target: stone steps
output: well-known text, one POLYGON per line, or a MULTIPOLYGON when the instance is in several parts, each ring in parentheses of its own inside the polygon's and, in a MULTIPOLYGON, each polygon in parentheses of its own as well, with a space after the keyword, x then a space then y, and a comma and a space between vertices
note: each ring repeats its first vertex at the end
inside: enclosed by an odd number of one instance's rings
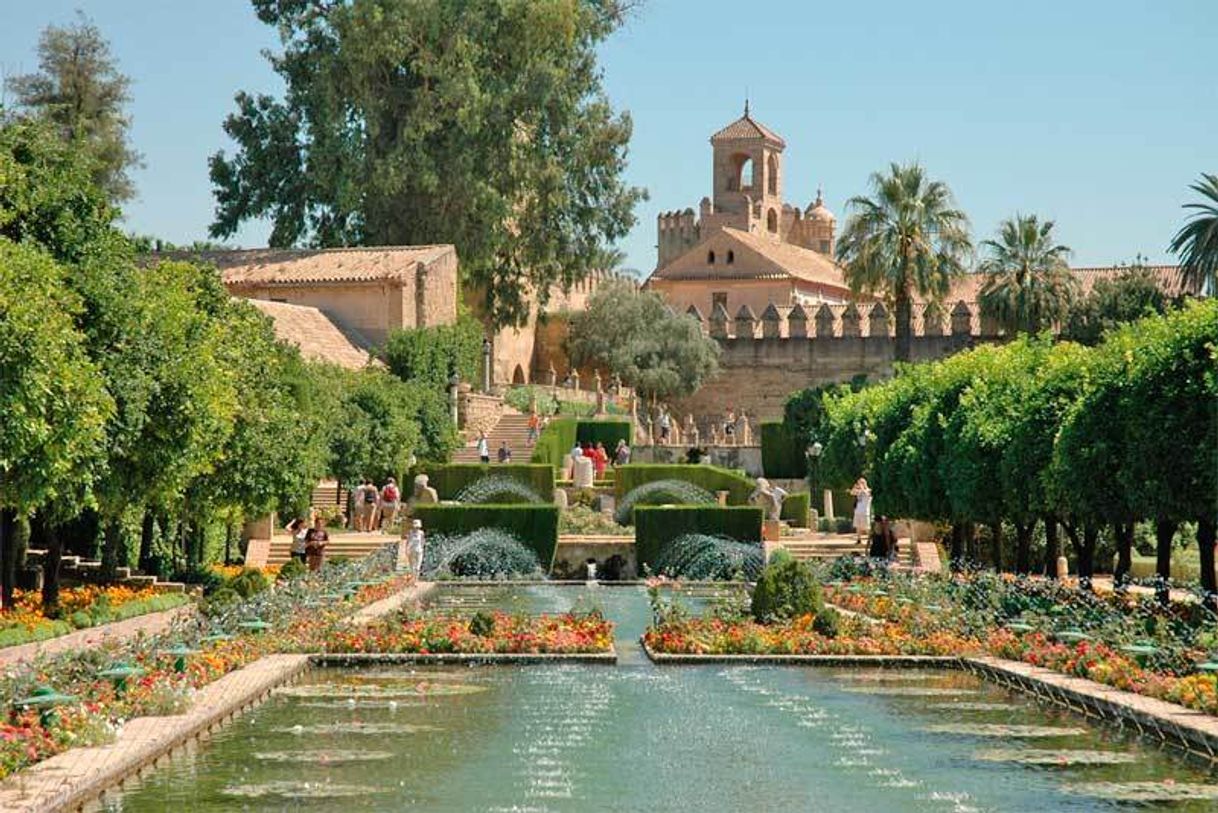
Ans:
MULTIPOLYGON (((777 545, 786 549, 795 559, 808 562, 831 561, 844 556, 865 555, 868 547, 864 542, 856 544, 852 539, 834 538, 799 537, 778 539, 777 545)), ((896 564, 900 567, 913 568, 915 562, 913 545, 907 538, 899 541, 896 564)))
MULTIPOLYGON (((396 535, 374 534, 344 534, 332 536, 326 548, 326 558, 341 557, 349 559, 360 559, 378 550, 397 539, 396 535)), ((282 565, 290 559, 291 538, 286 536, 277 536, 272 539, 266 565, 282 565)))
MULTIPOLYGON (((60 579, 67 582, 84 582, 95 583, 100 582, 101 561, 86 559, 76 555, 63 555, 60 562, 60 579)), ((161 592, 169 592, 178 593, 185 592, 186 585, 178 582, 161 581, 157 576, 138 572, 129 567, 117 567, 115 580, 107 583, 124 585, 139 589, 151 587, 161 592)), ((39 567, 47 553, 45 549, 27 549, 26 559, 28 566, 39 567)))
MULTIPOLYGON (((527 462, 533 448, 528 445, 528 416, 517 412, 509 412, 505 411, 493 429, 487 433, 489 449, 492 462, 496 460, 496 455, 501 444, 506 441, 513 454, 513 462, 527 462)), ((469 444, 452 455, 452 463, 479 463, 480 459, 477 453, 476 438, 472 438, 469 444)))

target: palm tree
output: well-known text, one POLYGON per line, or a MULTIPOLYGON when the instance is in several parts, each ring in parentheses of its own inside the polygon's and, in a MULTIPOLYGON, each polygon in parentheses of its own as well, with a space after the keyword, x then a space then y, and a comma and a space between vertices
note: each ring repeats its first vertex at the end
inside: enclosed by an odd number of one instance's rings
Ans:
POLYGON ((1039 221, 1037 215, 1016 215, 999 223, 998 240, 986 240, 981 244, 988 254, 978 268, 986 277, 978 297, 982 317, 991 317, 1009 332, 1035 333, 1064 319, 1078 291, 1078 282, 1066 264, 1070 249, 1053 241, 1054 221, 1039 221))
POLYGON ((915 296, 939 301, 950 289, 952 279, 962 274, 972 249, 966 215, 954 207, 951 192, 945 183, 929 180, 920 164, 899 165, 892 163, 887 174, 875 173, 870 177, 873 197, 854 197, 846 204, 851 213, 837 246, 847 282, 853 291, 882 296, 892 304, 896 322, 895 360, 909 361, 912 330, 912 309, 915 296))
POLYGON ((1197 293, 1218 294, 1218 174, 1203 173, 1201 181, 1189 187, 1207 200, 1202 202, 1186 204, 1183 208, 1196 210, 1174 237, 1168 249, 1182 258, 1179 270, 1182 287, 1197 293))

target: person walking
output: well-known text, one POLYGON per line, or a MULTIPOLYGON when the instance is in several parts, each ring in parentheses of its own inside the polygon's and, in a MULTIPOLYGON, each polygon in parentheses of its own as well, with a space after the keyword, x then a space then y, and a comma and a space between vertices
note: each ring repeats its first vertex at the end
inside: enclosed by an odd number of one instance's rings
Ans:
POLYGON ((629 464, 631 452, 630 448, 627 444, 625 439, 619 439, 615 450, 613 463, 615 467, 619 467, 629 464))
POLYGON ((865 478, 860 477, 849 491, 855 497, 856 501, 854 510, 853 523, 856 535, 856 545, 867 539, 871 529, 871 511, 872 493, 865 478))
POLYGON ((298 561, 302 564, 306 563, 305 539, 309 528, 309 523, 305 518, 297 516, 289 522, 285 529, 291 536, 290 557, 298 561))
POLYGON ((541 419, 536 410, 531 410, 528 421, 527 445, 531 447, 534 446, 538 438, 541 425, 541 419))
POLYGON ((329 541, 329 537, 322 517, 318 516, 314 521, 313 527, 308 530, 305 537, 305 548, 307 564, 310 571, 318 571, 324 565, 325 555, 325 549, 329 541))
POLYGON ((477 452, 482 464, 490 464, 490 455, 488 438, 485 431, 480 431, 477 442, 477 452))
POLYGON ((406 553, 407 565, 417 581, 421 576, 421 570, 423 561, 425 537, 421 519, 412 519, 411 527, 407 535, 406 544, 406 553))
POLYGON ((660 437, 660 444, 668 444, 671 431, 671 419, 665 408, 661 407, 659 419, 660 437))
POLYGON ((368 478, 364 478, 357 492, 357 507, 356 530, 362 532, 370 532, 373 526, 373 522, 376 511, 379 494, 377 489, 368 478))
POLYGON ((512 459, 512 452, 505 439, 501 444, 497 454, 499 464, 510 463, 512 459))
POLYGON ((596 479, 603 479, 604 474, 608 461, 608 456, 603 444, 603 442, 597 441, 591 453, 596 479))
POLYGON ((725 416, 723 425, 724 441, 725 445, 735 445, 735 432, 737 419, 733 408, 729 406, 725 416))
POLYGON ((382 529, 392 525, 395 521, 400 507, 400 493, 394 478, 389 476, 380 493, 380 519, 382 529))

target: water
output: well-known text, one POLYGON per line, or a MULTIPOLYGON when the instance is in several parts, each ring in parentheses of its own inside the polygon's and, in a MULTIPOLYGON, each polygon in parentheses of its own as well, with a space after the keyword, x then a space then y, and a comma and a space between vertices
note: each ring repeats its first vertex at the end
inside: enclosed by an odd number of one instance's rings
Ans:
POLYGON ((653 481, 640 485, 624 495, 615 512, 615 520, 621 525, 633 524, 633 509, 638 505, 671 504, 715 504, 716 498, 711 492, 687 481, 671 479, 653 481))
MULTIPOLYGON (((1130 808, 1096 796, 1100 783, 1173 780, 1175 788, 1214 781, 1201 770, 1124 734, 956 672, 782 667, 656 667, 646 662, 635 642, 650 616, 644 591, 630 587, 475 587, 452 584, 435 596, 436 606, 467 612, 490 606, 517 611, 554 612, 595 601, 618 625, 619 666, 319 669, 191 751, 185 751, 108 803, 114 811, 350 811, 649 811, 810 810, 827 811, 1096 811, 1130 808)), ((1137 810, 1213 811, 1218 801, 1137 804, 1137 810)))
POLYGON ((537 555, 510 533, 501 529, 483 528, 466 534, 449 536, 437 534, 429 538, 425 544, 422 571, 426 580, 455 576, 473 578, 544 577, 537 555))
POLYGON ((656 571, 662 574, 690 580, 740 579, 755 581, 764 564, 764 552, 759 544, 747 543, 723 536, 694 533, 680 536, 664 547, 656 562, 656 571))
POLYGON ((493 474, 478 479, 461 490, 456 497, 457 502, 477 504, 513 504, 522 503, 539 504, 549 502, 528 485, 518 480, 503 475, 493 474))

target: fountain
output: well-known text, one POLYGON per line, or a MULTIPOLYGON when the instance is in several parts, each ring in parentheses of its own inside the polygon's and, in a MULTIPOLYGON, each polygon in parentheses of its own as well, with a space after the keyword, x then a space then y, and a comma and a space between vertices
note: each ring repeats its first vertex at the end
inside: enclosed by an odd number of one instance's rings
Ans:
POLYGON ((694 580, 714 580, 740 578, 751 581, 756 579, 764 563, 763 549, 758 544, 742 542, 723 536, 693 533, 679 536, 665 547, 656 561, 656 571, 665 575, 694 580))
POLYGON ((687 481, 675 479, 665 479, 648 482, 633 489, 625 495, 615 511, 614 518, 619 525, 630 525, 633 521, 633 509, 638 505, 693 504, 715 504, 716 498, 711 492, 687 481))
POLYGON ((472 504, 517 504, 521 503, 540 504, 547 502, 528 485, 516 479, 502 475, 492 474, 475 481, 464 487, 456 496, 457 502, 472 504))
POLYGON ((429 539, 425 548, 422 570, 424 578, 430 580, 449 577, 463 577, 487 579, 526 578, 544 578, 537 554, 505 530, 493 528, 482 528, 466 534, 450 535, 436 534, 429 539))

